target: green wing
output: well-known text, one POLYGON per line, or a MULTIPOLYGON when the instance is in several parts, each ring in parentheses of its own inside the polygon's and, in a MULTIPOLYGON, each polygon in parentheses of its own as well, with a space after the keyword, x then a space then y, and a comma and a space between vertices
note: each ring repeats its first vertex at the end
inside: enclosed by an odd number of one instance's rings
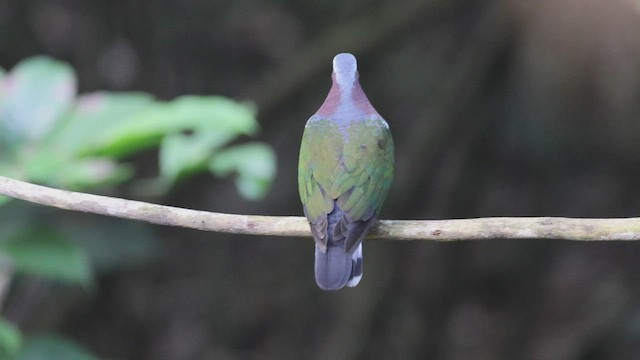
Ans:
MULTIPOLYGON (((312 118, 305 128, 301 146, 298 179, 300 196, 316 242, 323 251, 326 249, 327 235, 327 216, 334 208, 334 203, 343 211, 344 215, 339 228, 346 230, 350 229, 351 225, 374 220, 382 205, 392 182, 394 165, 393 142, 389 129, 381 119, 370 119, 341 126, 329 120, 312 118)), ((362 236, 358 236, 349 241, 349 236, 344 246, 348 252, 359 242, 362 236)), ((370 224, 364 224, 363 232, 367 231, 370 224)))

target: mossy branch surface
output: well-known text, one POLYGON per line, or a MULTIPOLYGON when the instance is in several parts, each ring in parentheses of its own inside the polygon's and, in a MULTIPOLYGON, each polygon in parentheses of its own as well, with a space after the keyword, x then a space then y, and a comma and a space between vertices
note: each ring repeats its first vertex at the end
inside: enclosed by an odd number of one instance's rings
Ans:
MULTIPOLYGON (((200 230, 239 234, 297 237, 311 237, 306 218, 294 216, 268 216, 231 214, 201 211, 63 190, 46 187, 0 176, 0 194, 10 197, 46 206, 69 210, 142 221, 155 224, 182 227, 200 230)), ((405 240, 424 240, 447 241, 497 239, 553 239, 587 241, 640 240, 640 218, 599 218, 521 217, 496 217, 488 218, 442 220, 380 220, 370 234, 368 239, 405 240)))

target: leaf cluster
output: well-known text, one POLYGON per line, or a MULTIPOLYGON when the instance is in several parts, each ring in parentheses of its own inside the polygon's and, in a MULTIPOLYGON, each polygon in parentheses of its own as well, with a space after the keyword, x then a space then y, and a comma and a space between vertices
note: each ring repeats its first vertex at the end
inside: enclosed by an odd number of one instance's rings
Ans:
MULTIPOLYGON (((40 56, 23 60, 8 72, 0 68, 0 175, 66 189, 89 191, 130 182, 133 188, 146 195, 162 195, 180 180, 206 171, 218 177, 234 176, 239 193, 246 199, 258 200, 266 194, 275 175, 275 154, 269 145, 256 141, 238 141, 255 136, 259 130, 253 106, 219 96, 182 96, 166 102, 144 92, 98 92, 79 94, 76 73, 70 65, 48 57, 40 56), (158 150, 158 176, 150 179, 139 179, 135 176, 134 155, 150 149, 158 150)), ((52 219, 47 209, 37 209, 10 202, 8 198, 0 198, 0 246, 0 275, 11 278, 14 273, 20 275, 16 281, 28 281, 33 278, 43 278, 63 286, 76 285, 91 287, 96 271, 106 271, 142 263, 154 257, 158 247, 149 230, 138 224, 124 224, 110 220, 74 222, 60 217, 52 219)), ((53 335, 32 336, 24 340, 21 330, 0 317, 0 359, 95 359, 90 353, 69 340, 53 335)))

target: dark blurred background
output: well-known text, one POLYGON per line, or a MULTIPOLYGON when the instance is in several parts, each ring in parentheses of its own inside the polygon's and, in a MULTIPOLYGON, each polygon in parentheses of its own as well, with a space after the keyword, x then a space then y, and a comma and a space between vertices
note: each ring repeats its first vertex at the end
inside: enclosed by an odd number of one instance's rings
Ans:
MULTIPOLYGON (((458 0, 256 1, 174 0, 0 0, 0 67, 9 68, 26 57, 43 53, 68 62, 78 71, 80 91, 141 89, 167 100, 183 94, 217 94, 256 103, 262 130, 259 139, 276 148, 279 171, 269 196, 258 203, 241 199, 231 181, 203 175, 183 183, 157 202, 191 208, 244 214, 302 215, 297 192, 297 156, 304 123, 323 101, 330 85, 330 61, 337 52, 352 52, 359 58, 361 82, 374 106, 388 120, 395 138, 397 175, 381 217, 397 219, 435 219, 498 216, 620 217, 640 215, 640 2, 633 0, 462 1, 458 0)), ((151 226, 147 227, 163 245, 161 255, 153 262, 102 275, 92 291, 70 290, 48 299, 21 325, 28 329, 51 329, 72 337, 106 359, 172 360, 183 359, 556 359, 561 360, 634 359, 640 351, 640 245, 631 242, 587 243, 492 240, 454 243, 369 241, 365 247, 365 277, 358 287, 330 294, 317 289, 313 276, 313 245, 310 239, 248 237, 151 226)), ((154 153, 134 158, 143 174, 157 171, 154 153)), ((84 224, 103 219, 86 215, 67 215, 84 224)))

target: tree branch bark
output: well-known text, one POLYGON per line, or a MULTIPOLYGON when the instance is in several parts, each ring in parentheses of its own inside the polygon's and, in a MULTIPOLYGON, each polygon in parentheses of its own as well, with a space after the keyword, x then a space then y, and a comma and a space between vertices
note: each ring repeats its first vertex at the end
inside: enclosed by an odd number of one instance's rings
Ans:
MULTIPOLYGON (((311 236, 305 217, 242 215, 208 212, 161 205, 50 188, 0 176, 0 194, 29 202, 62 209, 92 213, 120 218, 144 221, 149 223, 228 233, 275 236, 306 237, 311 236)), ((584 241, 640 240, 640 218, 585 219, 552 217, 496 217, 488 218, 441 220, 380 220, 367 238, 372 239, 401 240, 424 240, 447 241, 495 239, 554 239, 584 241)))

